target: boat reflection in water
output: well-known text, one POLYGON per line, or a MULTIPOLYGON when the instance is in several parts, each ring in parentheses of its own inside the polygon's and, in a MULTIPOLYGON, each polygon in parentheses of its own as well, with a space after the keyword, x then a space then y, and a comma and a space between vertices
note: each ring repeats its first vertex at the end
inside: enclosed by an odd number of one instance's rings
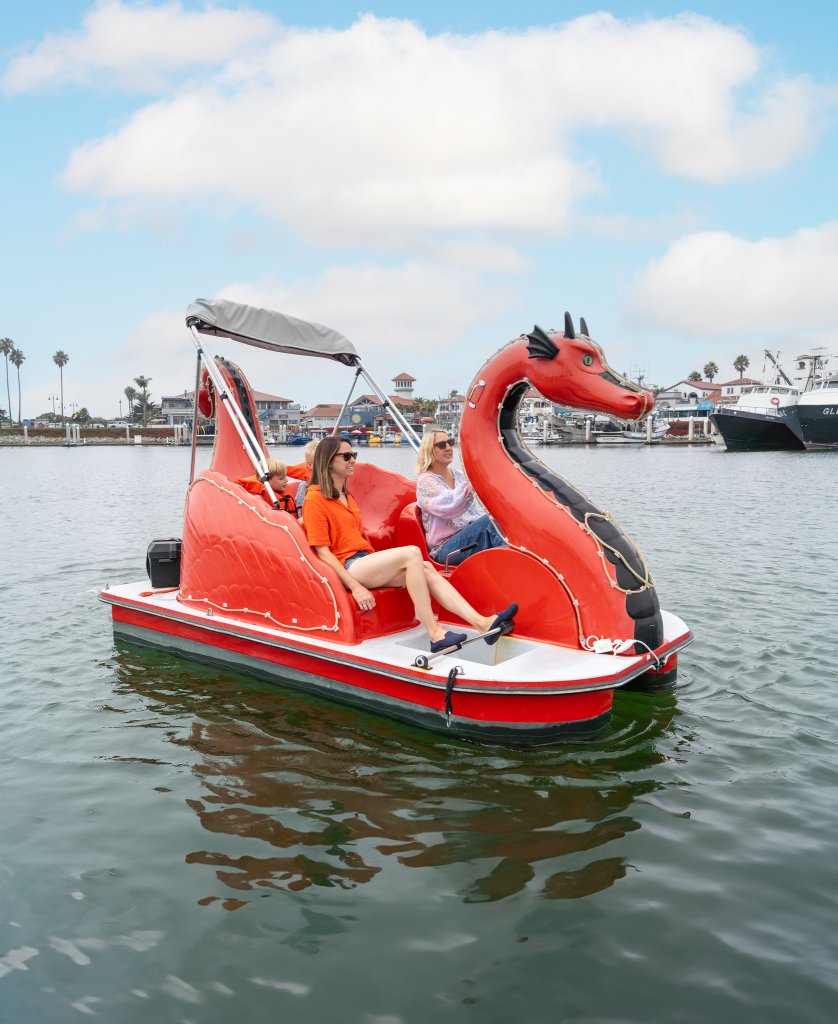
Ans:
POLYGON ((275 892, 296 892, 315 886, 350 889, 367 883, 416 888, 418 878, 391 880, 392 873, 408 869, 450 869, 443 879, 435 874, 424 882, 428 889, 454 891, 465 902, 497 901, 528 888, 542 899, 577 899, 608 888, 624 876, 630 865, 619 840, 642 826, 632 812, 636 801, 668 786, 649 773, 672 756, 677 705, 673 692, 617 695, 611 729, 599 739, 548 751, 510 751, 446 738, 374 715, 116 641, 116 693, 143 701, 143 717, 132 712, 130 725, 154 729, 152 743, 164 738, 178 749, 169 756, 160 747, 153 762, 166 770, 166 781, 195 813, 208 836, 205 848, 182 851, 187 863, 212 868, 216 882, 199 902, 234 909, 275 892), (191 765, 191 773, 172 783, 172 765, 191 765))

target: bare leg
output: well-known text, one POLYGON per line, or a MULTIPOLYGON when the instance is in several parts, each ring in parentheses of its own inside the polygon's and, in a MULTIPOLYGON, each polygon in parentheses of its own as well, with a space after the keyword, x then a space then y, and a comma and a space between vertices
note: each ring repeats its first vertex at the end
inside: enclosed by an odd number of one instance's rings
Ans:
MULTIPOLYGON (((426 630, 432 642, 442 639, 446 632, 440 625, 433 613, 428 578, 420 549, 413 545, 373 553, 352 563, 348 570, 364 587, 397 586, 406 588, 413 602, 416 615, 426 630)), ((470 608, 461 597, 463 607, 470 608)), ((450 590, 455 589, 449 585, 450 590)))
POLYGON ((442 607, 468 622, 480 633, 484 633, 490 629, 494 621, 494 616, 483 616, 478 613, 453 586, 450 582, 437 571, 430 562, 425 562, 424 567, 427 586, 431 594, 442 607))

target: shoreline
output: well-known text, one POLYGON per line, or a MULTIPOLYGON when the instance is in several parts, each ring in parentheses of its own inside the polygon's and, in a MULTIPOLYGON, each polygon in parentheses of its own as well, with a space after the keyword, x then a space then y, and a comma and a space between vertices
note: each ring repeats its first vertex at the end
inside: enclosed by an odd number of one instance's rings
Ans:
MULTIPOLYGON (((68 441, 64 438, 16 438, 0 437, 0 448, 37 447, 125 447, 131 448, 150 447, 173 447, 190 448, 192 444, 176 441, 171 438, 150 438, 143 434, 142 441, 108 438, 84 438, 78 441, 68 441)), ((660 438, 652 444, 647 443, 605 446, 594 441, 574 440, 548 445, 536 445, 533 450, 538 450, 544 447, 555 449, 577 447, 606 448, 604 447, 627 448, 668 446, 685 447, 714 445, 712 438, 698 437, 691 439, 684 437, 660 438)), ((267 444, 265 448, 292 448, 296 446, 277 444, 267 444)), ((381 448, 391 449, 397 446, 388 445, 381 448)), ((198 448, 209 448, 206 444, 198 448)))

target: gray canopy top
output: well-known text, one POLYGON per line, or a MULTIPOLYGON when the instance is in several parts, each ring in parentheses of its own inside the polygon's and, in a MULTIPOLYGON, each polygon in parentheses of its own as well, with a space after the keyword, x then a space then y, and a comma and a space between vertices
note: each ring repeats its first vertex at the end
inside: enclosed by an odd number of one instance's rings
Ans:
POLYGON ((338 332, 318 324, 305 321, 277 312, 220 299, 215 300, 197 299, 187 308, 186 323, 201 333, 225 337, 257 347, 273 351, 333 359, 349 366, 360 365, 360 358, 351 342, 338 332))

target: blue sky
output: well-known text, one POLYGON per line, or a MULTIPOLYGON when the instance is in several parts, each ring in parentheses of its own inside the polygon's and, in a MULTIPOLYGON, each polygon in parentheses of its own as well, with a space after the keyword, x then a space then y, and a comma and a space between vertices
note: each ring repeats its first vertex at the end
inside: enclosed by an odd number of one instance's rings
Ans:
MULTIPOLYGON (((0 336, 9 336, 27 357, 21 371, 23 416, 45 412, 58 388, 55 349, 66 350, 65 401, 114 417, 123 390, 138 373, 149 376, 154 397, 190 388, 195 354, 182 315, 194 297, 225 296, 331 325, 352 339, 378 382, 409 371, 424 397, 464 388, 491 352, 534 324, 560 326, 565 308, 584 318, 616 368, 667 386, 713 359, 723 380, 734 376, 732 359, 744 352, 759 376, 764 346, 790 357, 818 345, 838 351, 837 76, 833 54, 838 18, 834 4, 804 4, 793 19, 784 3, 645 4, 453 3, 83 3, 65 0, 13 6, 0 25, 4 245, 0 249, 0 336)), ((303 402, 342 401, 350 382, 341 368, 213 343, 211 348, 240 362, 255 387, 303 402)))

